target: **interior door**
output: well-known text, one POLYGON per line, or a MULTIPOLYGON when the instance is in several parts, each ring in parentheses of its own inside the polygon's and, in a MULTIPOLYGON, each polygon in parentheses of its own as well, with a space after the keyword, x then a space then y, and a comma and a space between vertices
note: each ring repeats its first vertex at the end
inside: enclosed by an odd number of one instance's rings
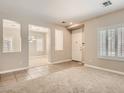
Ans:
POLYGON ((72 60, 79 61, 81 62, 82 60, 82 42, 83 36, 82 38, 83 34, 82 36, 83 29, 80 29, 72 31, 72 60))

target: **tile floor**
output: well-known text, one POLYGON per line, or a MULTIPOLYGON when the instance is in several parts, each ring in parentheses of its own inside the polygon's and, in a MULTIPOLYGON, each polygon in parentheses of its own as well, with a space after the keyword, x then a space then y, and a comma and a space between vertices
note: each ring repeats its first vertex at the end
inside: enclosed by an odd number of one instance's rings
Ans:
POLYGON ((5 74, 1 74, 0 77, 0 87, 1 87, 15 83, 27 80, 35 79, 36 78, 47 75, 48 74, 56 72, 67 69, 72 67, 76 67, 81 66, 83 65, 78 62, 71 61, 71 62, 60 63, 58 64, 50 65, 49 63, 49 65, 34 67, 26 70, 14 72, 5 74))
POLYGON ((29 65, 30 67, 34 67, 39 66, 51 64, 48 62, 48 56, 47 55, 43 55, 41 56, 35 56, 29 57, 29 65))

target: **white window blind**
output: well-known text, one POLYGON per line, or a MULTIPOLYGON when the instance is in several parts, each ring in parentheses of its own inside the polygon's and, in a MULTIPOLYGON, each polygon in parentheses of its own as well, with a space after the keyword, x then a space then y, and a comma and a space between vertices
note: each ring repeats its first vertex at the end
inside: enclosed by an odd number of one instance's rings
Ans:
POLYGON ((99 56, 103 58, 103 57, 106 58, 113 58, 120 59, 124 59, 124 26, 122 25, 118 25, 120 26, 113 27, 105 28, 101 30, 99 30, 99 56))
POLYGON ((63 31, 56 29, 55 30, 55 50, 63 50, 63 31))
POLYGON ((115 56, 115 29, 108 29, 107 34, 108 32, 108 56, 115 56))
POLYGON ((100 56, 106 56, 106 31, 104 30, 100 32, 100 56))
POLYGON ((117 46, 118 48, 117 50, 118 54, 119 57, 124 57, 124 27, 119 28, 117 29, 118 35, 117 34, 118 41, 117 45, 119 46, 117 46))

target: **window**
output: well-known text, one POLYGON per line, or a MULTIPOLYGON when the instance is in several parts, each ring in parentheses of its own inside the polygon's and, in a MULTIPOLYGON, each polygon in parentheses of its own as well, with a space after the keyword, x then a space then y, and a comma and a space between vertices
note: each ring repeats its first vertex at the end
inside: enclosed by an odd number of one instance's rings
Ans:
POLYGON ((107 33, 108 35, 108 39, 107 37, 108 41, 107 39, 108 45, 108 56, 115 56, 115 37, 116 33, 115 35, 115 29, 108 29, 107 33))
POLYGON ((118 47, 117 51, 118 55, 118 57, 124 57, 124 27, 116 29, 119 31, 117 32, 118 36, 117 34, 118 41, 117 46, 118 44, 117 48, 118 47))
POLYGON ((43 47, 43 42, 42 38, 40 39, 36 39, 36 43, 37 51, 43 51, 44 50, 43 47))
POLYGON ((4 51, 12 51, 12 39, 10 38, 5 38, 3 43, 4 47, 4 51))
POLYGON ((106 56, 106 31, 104 30, 100 32, 100 56, 106 56))
POLYGON ((21 52, 21 41, 20 28, 20 24, 14 21, 3 19, 3 53, 10 52, 21 52))
POLYGON ((120 59, 124 59, 124 26, 122 25, 118 26, 109 28, 105 28, 101 30, 99 30, 99 56, 103 58, 107 58, 120 59))
POLYGON ((55 30, 55 50, 63 50, 63 31, 56 29, 55 30))

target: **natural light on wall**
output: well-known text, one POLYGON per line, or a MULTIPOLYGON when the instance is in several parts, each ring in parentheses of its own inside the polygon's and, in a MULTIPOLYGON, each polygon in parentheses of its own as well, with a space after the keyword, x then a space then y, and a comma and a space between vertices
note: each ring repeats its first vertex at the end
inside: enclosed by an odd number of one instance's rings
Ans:
POLYGON ((121 60, 119 59, 124 59, 124 25, 116 25, 118 26, 111 27, 107 27, 100 30, 99 31, 99 56, 103 58, 110 58, 117 59, 121 60))
POLYGON ((63 50, 63 31, 56 29, 55 30, 55 50, 63 50))
POLYGON ((17 22, 5 19, 3 19, 3 53, 12 52, 21 52, 21 25, 18 23, 17 22))

